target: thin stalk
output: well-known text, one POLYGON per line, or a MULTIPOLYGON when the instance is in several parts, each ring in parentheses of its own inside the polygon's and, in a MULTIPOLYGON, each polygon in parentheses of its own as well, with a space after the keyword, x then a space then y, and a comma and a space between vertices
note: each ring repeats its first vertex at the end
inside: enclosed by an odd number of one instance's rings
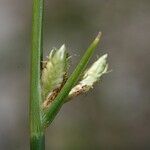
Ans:
POLYGON ((41 87, 40 82, 41 70, 42 52, 42 38, 43 20, 43 10, 44 0, 33 0, 33 12, 32 37, 32 41, 31 60, 31 73, 30 92, 30 135, 30 150, 44 150, 45 148, 45 141, 44 132, 42 127, 41 116, 40 106, 42 101, 41 94, 41 87))
POLYGON ((98 35, 88 48, 74 71, 58 95, 55 100, 47 110, 45 110, 45 112, 43 116, 43 122, 44 126, 48 126, 53 120, 59 111, 62 105, 64 104, 65 100, 67 97, 71 89, 78 80, 78 79, 80 75, 84 70, 84 69, 86 66, 91 57, 99 42, 100 41, 101 33, 98 34, 98 35))

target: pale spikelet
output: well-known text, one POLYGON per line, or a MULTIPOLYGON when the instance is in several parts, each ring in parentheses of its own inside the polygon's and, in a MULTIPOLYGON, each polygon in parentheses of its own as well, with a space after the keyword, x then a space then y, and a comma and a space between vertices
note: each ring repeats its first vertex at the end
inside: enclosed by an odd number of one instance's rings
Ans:
POLYGON ((65 73, 66 75, 67 65, 67 60, 68 62, 67 56, 66 49, 65 45, 62 45, 60 49, 53 49, 50 53, 48 57, 48 58, 47 62, 44 62, 44 67, 42 71, 41 79, 42 91, 43 100, 45 100, 48 95, 54 90, 60 87, 61 86, 64 79, 65 73))
POLYGON ((80 81, 78 85, 77 85, 71 90, 69 94, 69 98, 73 97, 85 92, 89 91, 89 89, 93 88, 94 83, 98 81, 103 74, 107 73, 108 68, 107 59, 107 54, 106 54, 102 56, 97 60, 97 61, 93 63, 91 67, 85 72, 83 77, 81 81, 80 81))

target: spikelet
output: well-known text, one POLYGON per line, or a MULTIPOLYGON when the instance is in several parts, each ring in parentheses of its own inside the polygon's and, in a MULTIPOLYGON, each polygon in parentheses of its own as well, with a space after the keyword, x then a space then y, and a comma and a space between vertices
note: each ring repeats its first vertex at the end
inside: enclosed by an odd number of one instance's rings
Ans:
POLYGON ((107 73, 108 68, 107 59, 107 54, 106 54, 102 56, 97 60, 97 61, 93 63, 91 67, 85 72, 83 77, 81 81, 74 87, 72 89, 69 94, 68 99, 69 97, 68 101, 71 98, 76 96, 80 94, 88 91, 92 88, 93 88, 94 83, 98 81, 103 74, 107 73))
POLYGON ((42 93, 43 101, 44 101, 50 97, 51 97, 51 95, 55 93, 56 96, 56 91, 58 91, 62 85, 64 81, 64 78, 66 78, 66 73, 67 69, 68 61, 66 50, 65 44, 60 47, 60 49, 53 49, 50 53, 46 62, 44 62, 44 68, 43 68, 41 77, 42 93))

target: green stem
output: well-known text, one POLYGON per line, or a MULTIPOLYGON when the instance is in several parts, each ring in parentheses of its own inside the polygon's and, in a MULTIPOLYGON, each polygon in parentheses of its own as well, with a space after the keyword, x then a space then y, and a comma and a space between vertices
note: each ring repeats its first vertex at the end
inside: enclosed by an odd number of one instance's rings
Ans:
POLYGON ((41 112, 40 108, 42 100, 41 95, 41 87, 40 83, 41 69, 42 51, 42 42, 43 16, 43 10, 44 0, 33 0, 33 16, 32 35, 32 42, 31 61, 31 73, 30 92, 30 135, 30 150, 43 150, 45 149, 44 138, 44 132, 42 126, 41 116, 41 112))
POLYGON ((84 70, 84 69, 86 66, 93 53, 97 46, 100 40, 101 34, 102 33, 99 33, 95 40, 92 43, 86 51, 84 55, 74 71, 58 95, 55 100, 51 105, 49 108, 44 111, 43 120, 43 122, 44 126, 48 126, 53 120, 57 114, 61 107, 65 101, 65 100, 67 97, 71 89, 77 81, 79 77, 79 76, 84 70))
POLYGON ((33 150, 45 150, 45 138, 44 134, 42 135, 37 137, 33 136, 31 139, 30 144, 30 149, 33 150))

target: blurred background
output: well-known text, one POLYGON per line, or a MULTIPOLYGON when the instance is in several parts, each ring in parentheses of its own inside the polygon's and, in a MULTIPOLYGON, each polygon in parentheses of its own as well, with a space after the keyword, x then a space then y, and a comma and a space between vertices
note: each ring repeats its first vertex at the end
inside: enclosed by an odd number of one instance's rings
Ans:
MULTIPOLYGON (((94 89, 87 94, 78 97, 71 102, 63 106, 52 125, 46 132, 46 149, 57 150, 150 150, 150 107, 150 72, 149 68, 150 64, 150 0, 55 0, 47 0, 45 3, 44 42, 44 56, 47 56, 52 47, 59 47, 65 43, 72 58, 70 70, 72 71, 78 62, 87 47, 100 30, 103 32, 102 41, 91 62, 95 60, 99 56, 105 53, 109 53, 109 61, 110 67, 113 71, 103 77, 100 83, 96 85, 94 89)), ((30 61, 31 37, 32 0, 0 0, 0 150, 25 150, 29 149, 28 111, 29 93, 30 61)))

